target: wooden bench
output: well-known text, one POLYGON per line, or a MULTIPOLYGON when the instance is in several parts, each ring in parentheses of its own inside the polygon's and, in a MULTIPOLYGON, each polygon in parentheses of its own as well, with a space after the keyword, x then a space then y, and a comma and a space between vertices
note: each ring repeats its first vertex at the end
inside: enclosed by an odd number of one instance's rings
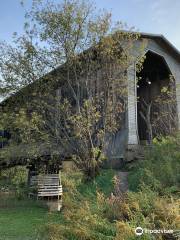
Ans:
POLYGON ((43 175, 38 175, 37 180, 37 188, 38 194, 37 192, 37 197, 50 197, 57 196, 59 200, 60 195, 61 197, 62 195, 62 187, 60 178, 59 174, 47 174, 43 175))
POLYGON ((48 174, 34 175, 30 177, 29 182, 29 186, 30 190, 29 195, 31 197, 36 197, 37 199, 41 199, 45 200, 46 203, 51 211, 60 211, 60 210, 62 206, 62 193, 63 193, 62 189, 60 173, 58 174, 48 174))

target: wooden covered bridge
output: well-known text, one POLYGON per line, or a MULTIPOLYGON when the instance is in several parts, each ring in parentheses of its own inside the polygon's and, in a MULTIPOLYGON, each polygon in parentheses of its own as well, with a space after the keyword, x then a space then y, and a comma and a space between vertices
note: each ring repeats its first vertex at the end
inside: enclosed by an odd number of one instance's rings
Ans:
MULTIPOLYGON (((180 52, 165 38, 161 35, 141 33, 141 37, 136 42, 132 49, 133 57, 133 62, 126 71, 127 79, 127 109, 123 113, 123 123, 121 128, 113 135, 108 143, 108 147, 106 154, 108 161, 107 167, 120 168, 123 160, 130 157, 127 151, 131 152, 144 142, 148 142, 147 126, 141 117, 143 98, 147 102, 151 102, 159 96, 162 88, 167 86, 173 90, 173 119, 168 118, 170 114, 167 114, 167 118, 160 118, 160 120, 165 120, 162 124, 168 124, 169 128, 171 122, 172 128, 176 131, 180 130, 180 52), (140 55, 139 48, 144 40, 147 42, 146 46, 144 50, 145 61, 143 65, 143 69, 138 73, 136 69, 140 55), (170 74, 175 79, 172 86, 169 78, 170 74), (141 78, 141 82, 137 82, 137 78, 141 78)), ((62 162, 65 159, 72 153, 70 148, 63 148, 60 144, 48 143, 44 142, 42 143, 34 142, 34 145, 24 144, 14 146, 7 145, 0 149, 0 169, 17 165, 26 165, 31 164, 30 175, 33 175, 32 172, 36 172, 33 177, 37 183, 38 189, 38 198, 44 197, 46 198, 55 197, 60 198, 62 191, 61 183, 56 174, 59 174, 62 162), (43 173, 35 171, 40 168, 40 166, 46 166, 43 173), (45 164, 53 157, 53 166, 45 164), (2 157, 6 154, 6 160, 2 157)), ((29 85, 13 96, 3 101, 0 105, 0 114, 6 111, 14 111, 14 108, 29 107, 29 103, 34 99, 34 92, 39 97, 37 83, 41 86, 41 90, 45 95, 54 97, 52 104, 56 106, 57 99, 62 99, 68 96, 68 87, 62 66, 49 73, 45 79, 41 79, 29 85), (51 76, 51 81, 48 82, 48 76, 51 76), (31 100, 28 102, 27 99, 31 100)), ((91 83, 94 87, 94 81, 99 86, 104 84, 104 78, 96 79, 92 76, 91 83)), ((155 109, 152 111, 152 115, 156 121, 158 116, 162 115, 162 109, 159 108, 157 117, 155 109)), ((155 129, 152 129, 153 137, 157 137, 155 129)), ((58 122, 58 117, 54 123, 54 128, 58 122)))

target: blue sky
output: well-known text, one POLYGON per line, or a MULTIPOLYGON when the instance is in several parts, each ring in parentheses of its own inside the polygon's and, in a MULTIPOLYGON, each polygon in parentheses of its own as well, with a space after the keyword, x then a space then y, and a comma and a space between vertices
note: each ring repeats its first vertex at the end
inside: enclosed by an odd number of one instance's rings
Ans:
MULTIPOLYGON (((113 16, 113 20, 119 20, 127 23, 130 27, 133 26, 140 31, 154 33, 162 34, 166 37, 180 50, 180 0, 94 0, 98 8, 104 8, 111 11, 113 16)), ((11 37, 13 32, 22 32, 23 27, 24 11, 19 4, 20 0, 0 0, 0 40, 6 40, 11 43, 11 37)), ((32 1, 32 0, 24 0, 27 4, 29 7, 32 1)), ((54 1, 59 2, 62 0, 55 0, 54 1)))

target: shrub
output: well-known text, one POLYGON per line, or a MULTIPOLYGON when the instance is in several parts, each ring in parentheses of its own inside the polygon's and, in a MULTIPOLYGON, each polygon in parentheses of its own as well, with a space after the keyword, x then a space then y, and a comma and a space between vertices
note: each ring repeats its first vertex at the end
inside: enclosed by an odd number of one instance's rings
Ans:
POLYGON ((180 217, 179 213, 180 209, 179 208, 180 204, 180 200, 176 200, 172 198, 167 198, 167 197, 165 198, 156 198, 153 205, 153 210, 151 214, 149 215, 150 221, 153 221, 156 228, 165 229, 179 229, 180 225, 180 217))
POLYGON ((17 198, 23 198, 27 192, 27 171, 26 167, 21 166, 17 166, 8 169, 2 170, 0 174, 0 183, 1 189, 6 189, 6 191, 12 191, 16 194, 17 198))
POLYGON ((180 151, 179 153, 180 145, 180 136, 178 135, 176 136, 166 137, 159 140, 154 139, 154 144, 151 151, 147 152, 145 156, 146 160, 137 164, 136 168, 129 175, 129 185, 130 189, 134 191, 138 191, 143 183, 151 188, 152 190, 157 192, 162 195, 170 194, 177 191, 179 184, 180 177, 179 173, 180 165, 180 151))
POLYGON ((114 240, 125 240, 132 239, 134 236, 135 235, 133 230, 131 226, 127 223, 126 222, 122 222, 118 221, 116 225, 117 229, 117 234, 114 240))
MULTIPOLYGON (((156 192, 152 191, 150 187, 142 185, 141 190, 135 193, 134 192, 130 192, 122 198, 118 196, 112 196, 106 199, 101 197, 101 206, 105 201, 106 207, 104 212, 104 216, 112 222, 117 221, 116 232, 116 239, 122 239, 126 240, 136 239, 134 231, 137 226, 141 226, 142 228, 153 229, 173 229, 175 230, 179 228, 178 224, 179 222, 179 200, 167 197, 159 197, 156 192)), ((144 234, 140 238, 145 240, 152 239, 153 236, 148 234, 144 234)), ((162 239, 162 234, 158 234, 158 239, 162 239)))

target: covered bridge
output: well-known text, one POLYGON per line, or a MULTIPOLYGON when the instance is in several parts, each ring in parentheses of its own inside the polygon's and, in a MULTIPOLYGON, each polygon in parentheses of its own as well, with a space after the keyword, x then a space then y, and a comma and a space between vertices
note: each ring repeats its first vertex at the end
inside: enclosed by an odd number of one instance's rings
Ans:
MULTIPOLYGON (((141 37, 136 41, 133 50, 133 55, 135 56, 133 64, 127 69, 127 77, 128 81, 127 86, 128 94, 127 99, 128 101, 127 106, 127 110, 125 114, 125 123, 123 128, 113 137, 108 145, 108 148, 106 152, 108 157, 108 166, 117 167, 121 167, 121 162, 125 157, 127 149, 136 147, 140 144, 148 142, 147 125, 141 115, 143 104, 149 104, 151 101, 159 96, 163 87, 170 86, 173 90, 173 97, 174 101, 173 106, 173 110, 167 109, 169 115, 173 113, 173 123, 172 120, 172 116, 169 118, 168 123, 173 129, 180 130, 180 53, 163 35, 141 33, 141 37), (144 54, 146 57, 141 71, 137 72, 136 67, 138 63, 139 52, 137 51, 138 47, 144 40, 148 41, 144 50, 144 54), (172 84, 170 81, 170 74, 174 80, 172 84), (139 81, 136 79, 142 79, 139 81)), ((4 149, 9 147, 9 163, 5 162, 1 158, 0 166, 11 166, 14 158, 21 159, 13 162, 15 164, 21 163, 25 164, 27 159, 33 158, 33 156, 26 154, 26 150, 32 146, 19 146, 12 148, 7 145, 3 148, 3 144, 1 144, 1 154, 4 149)), ((51 155, 52 147, 50 148, 44 144, 37 144, 39 147, 36 156, 46 159, 51 155)), ((54 149, 61 155, 63 155, 65 160, 66 155, 70 154, 71 150, 62 149, 59 145, 54 145, 54 149)), ((2 111, 7 104, 12 104, 8 99, 1 103, 2 111)), ((56 96, 59 92, 59 85, 55 83, 55 88, 56 96)), ((44 80, 44 89, 48 83, 44 80)), ((153 136, 156 136, 156 133, 152 128, 153 136)), ((15 95, 9 98, 16 98, 16 95, 15 95)), ((2 131, 0 135, 4 135, 2 131)), ((59 74, 57 69, 56 74, 59 74)))

